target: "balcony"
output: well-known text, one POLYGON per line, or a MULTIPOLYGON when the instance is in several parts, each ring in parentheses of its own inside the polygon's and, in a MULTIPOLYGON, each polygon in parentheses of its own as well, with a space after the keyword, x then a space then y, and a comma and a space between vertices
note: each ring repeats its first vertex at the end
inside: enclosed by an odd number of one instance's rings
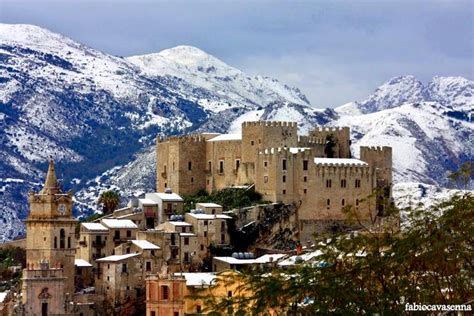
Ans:
POLYGON ((105 247, 106 242, 104 241, 92 241, 92 247, 97 248, 101 248, 105 247))

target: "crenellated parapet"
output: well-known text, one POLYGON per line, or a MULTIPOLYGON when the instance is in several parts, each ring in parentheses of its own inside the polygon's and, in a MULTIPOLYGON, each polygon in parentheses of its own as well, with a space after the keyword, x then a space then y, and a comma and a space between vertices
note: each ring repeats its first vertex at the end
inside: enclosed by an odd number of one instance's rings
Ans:
POLYGON ((173 143, 187 143, 191 142, 198 143, 204 143, 207 139, 206 137, 200 134, 189 134, 191 135, 175 136, 171 136, 166 138, 160 137, 157 140, 158 143, 162 143, 166 142, 173 143))
POLYGON ((247 127, 259 126, 262 127, 288 127, 297 128, 297 122, 281 121, 246 121, 242 123, 242 128, 247 127))

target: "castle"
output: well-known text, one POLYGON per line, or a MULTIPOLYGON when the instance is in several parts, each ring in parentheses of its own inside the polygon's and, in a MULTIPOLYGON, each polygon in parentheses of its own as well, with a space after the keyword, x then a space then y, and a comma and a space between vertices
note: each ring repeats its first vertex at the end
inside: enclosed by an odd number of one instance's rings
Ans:
POLYGON ((377 214, 382 214, 391 196, 392 170, 392 151, 390 147, 360 147, 360 160, 351 157, 349 128, 315 128, 306 136, 298 136, 297 122, 254 121, 242 123, 242 134, 227 134, 205 133, 164 139, 158 138, 156 147, 157 163, 156 169, 157 191, 164 191, 167 187, 180 194, 189 195, 204 190, 210 192, 230 187, 250 186, 254 185, 255 190, 263 195, 263 200, 286 203, 294 203, 298 205, 299 232, 301 240, 310 240, 315 232, 323 231, 341 223, 346 219, 343 209, 349 205, 354 206, 362 222, 372 222, 377 214), (374 195, 375 190, 383 193, 374 195))

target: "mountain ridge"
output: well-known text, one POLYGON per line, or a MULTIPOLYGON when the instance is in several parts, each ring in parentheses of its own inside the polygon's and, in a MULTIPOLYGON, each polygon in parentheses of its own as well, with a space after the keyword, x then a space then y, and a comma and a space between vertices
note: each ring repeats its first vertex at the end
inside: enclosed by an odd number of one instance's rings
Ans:
POLYGON ((0 240, 12 239, 23 231, 21 220, 27 213, 26 192, 38 189, 45 171, 46 159, 56 158, 65 189, 77 191, 75 215, 85 214, 98 208, 95 201, 102 190, 119 189, 125 198, 154 189, 154 141, 157 135, 173 135, 197 131, 237 132, 243 120, 296 120, 304 133, 314 126, 350 125, 355 145, 365 144, 382 145, 392 142, 397 147, 403 137, 412 142, 403 152, 416 153, 407 172, 398 172, 405 167, 394 156, 397 180, 423 181, 442 186, 440 170, 453 170, 457 164, 474 157, 472 152, 461 153, 463 144, 469 144, 473 128, 470 119, 473 108, 473 83, 470 79, 451 77, 436 77, 425 86, 414 77, 399 76, 390 80, 365 100, 334 109, 314 109, 300 91, 263 76, 250 76, 195 47, 180 46, 160 52, 159 72, 145 73, 147 57, 135 56, 124 58, 109 55, 42 28, 27 25, 15 26, 0 24, 0 210, 0 240), (423 91, 432 90, 429 100, 423 91), (431 119, 437 122, 433 128, 428 123, 431 119), (417 162, 420 157, 426 160, 418 166, 417 162), (189 60, 193 54, 198 56, 196 61, 189 60), (441 153, 440 158, 435 156, 435 150, 441 153))

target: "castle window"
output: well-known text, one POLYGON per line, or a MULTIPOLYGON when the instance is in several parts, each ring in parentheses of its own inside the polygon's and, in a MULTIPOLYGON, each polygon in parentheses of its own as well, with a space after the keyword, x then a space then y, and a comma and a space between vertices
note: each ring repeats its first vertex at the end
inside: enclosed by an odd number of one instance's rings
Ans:
POLYGON ((307 192, 307 189, 304 189, 304 194, 308 193, 307 192))
POLYGON ((161 285, 161 299, 164 300, 168 300, 169 298, 169 290, 168 286, 163 285, 162 287, 161 285))
POLYGON ((286 176, 284 176, 286 175, 282 176, 282 182, 285 183, 286 181, 286 176))
POLYGON ((331 207, 330 206, 330 199, 327 199, 327 208, 331 207))
POLYGON ((259 140, 259 144, 263 143, 262 142, 260 138, 259 140))
POLYGON ((286 194, 286 190, 283 190, 282 193, 284 196, 286 194))
POLYGON ((304 171, 308 170, 308 160, 303 160, 303 169, 304 171))
POLYGON ((204 237, 207 237, 207 231, 204 232, 204 237))
POLYGON ((264 183, 268 183, 268 176, 264 176, 264 183))
POLYGON ((123 264, 122 265, 122 273, 126 273, 127 271, 127 264, 125 263, 123 264))
POLYGON ((68 237, 67 242, 67 248, 71 248, 71 237, 68 237))
POLYGON ((282 161, 282 170, 287 170, 287 161, 288 160, 284 159, 282 161))
POLYGON ((235 162, 235 169, 238 170, 240 166, 240 161, 238 158, 235 162))
POLYGON ((191 171, 192 169, 192 163, 190 160, 188 163, 188 170, 191 171))
POLYGON ((189 237, 185 237, 184 240, 184 245, 189 245, 189 237))
POLYGON ((222 221, 221 224, 221 231, 225 231, 226 227, 226 225, 225 221, 222 221))
POLYGON ((60 231, 60 248, 63 249, 65 248, 65 231, 66 230, 62 229, 60 231))
POLYGON ((356 206, 359 206, 359 199, 356 199, 356 206))
POLYGON ((146 271, 149 272, 151 271, 151 263, 152 262, 148 261, 146 263, 146 271))
POLYGON ((307 182, 307 176, 304 176, 303 179, 304 182, 307 182))
POLYGON ((254 145, 254 141, 253 140, 250 142, 252 147, 254 145))
POLYGON ((345 199, 342 199, 342 206, 345 206, 345 199))
POLYGON ((355 182, 355 188, 360 188, 361 184, 361 183, 360 179, 356 179, 355 182))
POLYGON ((191 177, 191 183, 194 183, 194 177, 191 177))
POLYGON ((346 188, 346 181, 347 180, 343 179, 341 181, 341 188, 346 188))
POLYGON ((232 291, 228 291, 228 295, 226 296, 231 297, 232 297, 232 291))
POLYGON ((131 232, 132 231, 128 230, 127 229, 126 234, 127 237, 131 237, 131 232))
POLYGON ((219 173, 224 173, 224 162, 225 161, 221 160, 219 162, 219 173))
POLYGON ((211 172, 212 172, 212 162, 210 161, 208 161, 208 171, 211 172))
POLYGON ((57 238, 55 235, 54 240, 54 247, 56 250, 57 246, 57 238))
POLYGON ((167 187, 167 183, 165 181, 164 186, 166 189, 167 187))
POLYGON ((331 188, 332 184, 332 182, 329 178, 327 181, 326 179, 326 186, 327 188, 331 188))
POLYGON ((264 161, 264 167, 267 167, 268 164, 267 161, 264 161))

